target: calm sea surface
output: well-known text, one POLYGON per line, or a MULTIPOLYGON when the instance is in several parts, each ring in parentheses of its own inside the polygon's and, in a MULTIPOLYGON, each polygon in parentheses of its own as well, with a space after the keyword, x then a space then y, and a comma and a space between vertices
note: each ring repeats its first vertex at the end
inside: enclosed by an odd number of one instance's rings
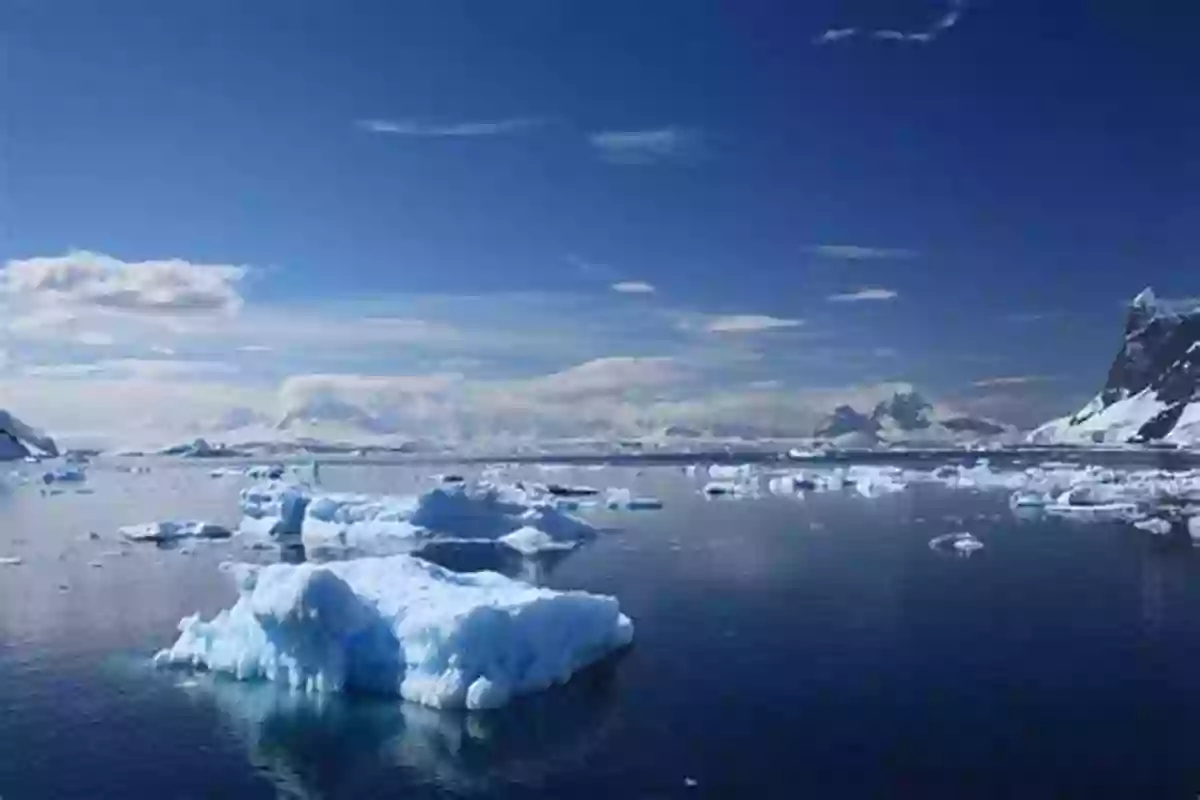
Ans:
MULTIPOLYGON (((0 567, 0 798, 431 797, 611 798, 761 797, 1196 797, 1200 789, 1200 549, 1114 524, 1013 519, 1004 494, 974 494, 924 487, 873 500, 842 494, 707 502, 677 466, 541 473, 526 467, 511 476, 632 488, 664 499, 663 512, 594 514, 606 531, 597 541, 555 562, 529 563, 484 549, 443 548, 431 555, 455 569, 495 568, 551 586, 614 594, 637 625, 633 649, 558 689, 483 715, 445 713, 378 698, 318 697, 147 667, 153 651, 172 642, 179 618, 198 610, 208 616, 233 602, 235 591, 216 565, 231 558, 260 561, 300 555, 246 550, 237 540, 167 549, 121 545, 113 532, 119 524, 195 516, 235 525, 238 479, 211 479, 205 465, 156 463, 149 474, 124 474, 96 465, 83 494, 44 495, 36 484, 0 491, 0 555, 21 557, 21 565, 0 567), (965 529, 987 545, 969 559, 944 556, 926 546, 931 537, 965 529)), ((324 466, 323 479, 330 488, 404 493, 427 487, 434 468, 324 466)))

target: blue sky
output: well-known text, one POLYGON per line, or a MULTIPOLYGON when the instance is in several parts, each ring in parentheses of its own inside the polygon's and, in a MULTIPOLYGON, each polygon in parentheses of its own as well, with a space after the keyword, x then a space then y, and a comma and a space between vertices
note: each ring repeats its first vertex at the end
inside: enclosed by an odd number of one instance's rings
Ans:
MULTIPOLYGON (((753 414, 767 391, 781 407, 829 391, 904 379, 959 405, 1026 424, 1077 405, 1097 389, 1119 337, 1121 302, 1149 282, 1167 297, 1200 294, 1190 264, 1200 226, 1200 107, 1193 100, 1200 55, 1192 40, 1200 10, 1180 0, 1149 14, 1119 2, 970 2, 623 0, 188 3, 49 1, 6 4, 0 259, 9 265, 5 392, 16 406, 85 380, 100 394, 136 388, 166 407, 208 392, 196 415, 219 411, 221 393, 255 409, 290 395, 285 380, 306 374, 415 378, 454 374, 460 386, 524 384, 601 359, 623 389, 646 387, 662 402, 727 405, 753 414), (142 263, 174 260, 172 276, 147 283, 142 263), (198 306, 193 279, 223 286, 198 306), (684 377, 669 385, 654 369, 668 363, 684 377)), ((639 414, 624 394, 619 415, 639 414)))

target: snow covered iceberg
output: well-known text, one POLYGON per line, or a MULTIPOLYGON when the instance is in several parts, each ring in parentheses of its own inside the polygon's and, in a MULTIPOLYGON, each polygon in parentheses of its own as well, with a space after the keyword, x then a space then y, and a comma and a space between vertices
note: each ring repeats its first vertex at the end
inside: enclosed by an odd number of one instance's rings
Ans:
POLYGON ((347 691, 393 694, 431 707, 481 709, 503 706, 515 695, 546 689, 632 642, 633 624, 613 597, 538 588, 489 572, 458 574, 405 554, 324 564, 232 565, 241 595, 234 605, 207 622, 194 615, 182 619, 176 644, 154 656, 156 665, 184 665, 229 674, 241 680, 270 679, 310 692, 347 691))

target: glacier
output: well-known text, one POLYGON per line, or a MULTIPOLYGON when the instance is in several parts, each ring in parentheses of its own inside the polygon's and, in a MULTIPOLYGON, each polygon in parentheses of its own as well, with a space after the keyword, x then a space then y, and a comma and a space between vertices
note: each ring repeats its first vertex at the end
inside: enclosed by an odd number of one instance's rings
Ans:
POLYGON ((239 584, 237 603, 206 621, 196 614, 182 619, 176 643, 155 655, 156 665, 201 668, 246 680, 270 679, 307 692, 350 691, 399 695, 403 699, 437 708, 486 709, 504 705, 515 696, 566 682, 575 672, 632 643, 633 625, 615 598, 575 591, 563 592, 534 587, 491 572, 458 574, 406 554, 324 564, 231 565, 227 569, 239 584))

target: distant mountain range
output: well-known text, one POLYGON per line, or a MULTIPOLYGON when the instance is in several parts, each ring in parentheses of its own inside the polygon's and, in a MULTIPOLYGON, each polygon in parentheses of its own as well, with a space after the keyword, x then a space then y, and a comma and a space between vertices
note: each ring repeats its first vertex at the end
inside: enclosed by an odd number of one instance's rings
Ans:
POLYGON ((1151 288, 1146 288, 1131 301, 1126 320, 1123 342, 1099 394, 1075 414, 1048 422, 1029 434, 1028 441, 1039 444, 1142 444, 1159 442, 1180 445, 1200 443, 1200 308, 1181 314, 1161 306, 1151 288))
POLYGON ((814 438, 843 447, 871 447, 883 444, 919 444, 932 445, 951 444, 1015 436, 1015 428, 1000 422, 961 414, 936 406, 915 390, 897 391, 891 398, 879 402, 872 409, 862 410, 846 405, 837 406, 814 433, 814 438))

